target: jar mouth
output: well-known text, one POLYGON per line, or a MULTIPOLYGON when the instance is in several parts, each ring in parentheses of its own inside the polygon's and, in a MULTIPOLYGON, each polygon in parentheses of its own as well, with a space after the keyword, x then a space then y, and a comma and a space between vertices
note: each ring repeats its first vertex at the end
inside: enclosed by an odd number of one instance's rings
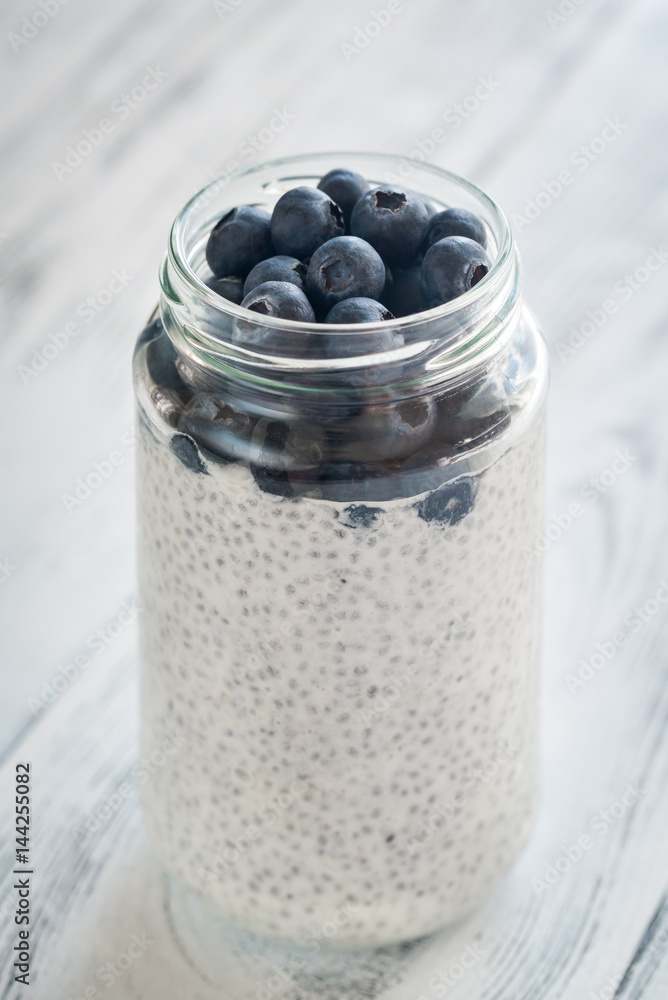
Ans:
POLYGON ((519 318, 520 278, 519 263, 507 218, 498 205, 479 186, 443 168, 390 155, 359 153, 321 153, 281 158, 225 174, 212 181, 191 198, 173 221, 160 277, 163 323, 176 345, 195 362, 229 375, 229 367, 250 367, 258 377, 261 369, 304 372, 362 367, 365 363, 389 369, 399 364, 405 373, 407 363, 422 358, 428 369, 439 369, 442 375, 481 361, 509 340, 519 318), (451 205, 470 208, 484 220, 490 238, 492 265, 483 279, 462 295, 445 304, 404 317, 377 322, 353 324, 308 323, 258 314, 227 300, 206 284, 205 248, 211 228, 224 213, 240 204, 259 204, 270 209, 284 191, 300 184, 316 184, 322 175, 338 165, 362 172, 372 186, 388 184, 410 190, 434 203, 439 211, 451 205), (251 326, 271 333, 271 343, 244 342, 243 330, 251 326), (378 334, 395 335, 401 346, 378 350, 378 334), (330 347, 326 361, 319 355, 318 344, 326 338, 330 347), (351 337, 357 347, 351 356, 351 337), (409 173, 406 179, 392 171, 409 173), (304 350, 307 341, 316 350, 304 350))

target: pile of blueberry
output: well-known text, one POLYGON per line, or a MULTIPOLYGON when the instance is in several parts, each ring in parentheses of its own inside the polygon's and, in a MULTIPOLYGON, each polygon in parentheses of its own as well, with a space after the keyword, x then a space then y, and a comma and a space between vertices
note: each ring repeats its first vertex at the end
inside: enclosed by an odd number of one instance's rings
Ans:
MULTIPOLYGON (((336 405, 325 400, 299 399, 293 411, 274 415, 252 411, 197 371, 176 350, 158 318, 142 333, 137 347, 145 346, 151 401, 165 423, 172 428, 171 450, 190 471, 205 476, 212 463, 247 461, 256 484, 264 492, 284 497, 314 496, 353 504, 341 515, 346 528, 369 528, 382 513, 372 502, 428 494, 415 504, 420 519, 455 525, 473 508, 475 483, 467 476, 444 483, 441 460, 498 431, 507 419, 506 389, 487 377, 434 395, 394 399, 379 390, 372 401, 356 397, 357 389, 377 385, 374 367, 345 374, 344 393, 336 405)), ((224 298, 255 313, 291 321, 357 324, 411 316, 459 297, 483 279, 492 265, 486 252, 487 236, 482 220, 466 209, 452 207, 440 212, 415 193, 385 186, 371 187, 360 174, 339 168, 323 176, 317 187, 299 186, 285 192, 271 213, 253 204, 232 209, 217 222, 207 239, 206 258, 212 274, 207 284, 224 298)), ((319 347, 327 358, 354 348, 358 334, 319 337, 319 347)), ((403 330, 389 327, 372 331, 378 352, 403 345, 403 330)), ((261 343, 268 329, 257 322, 240 324, 261 343)))
MULTIPOLYGON (((472 508, 475 497, 475 480, 465 476, 445 484, 437 464, 431 473, 432 461, 450 452, 449 437, 454 443, 471 432, 476 434, 489 426, 489 416, 472 424, 470 416, 460 418, 450 403, 445 411, 445 397, 413 399, 348 408, 342 418, 328 413, 318 422, 298 413, 275 420, 245 410, 238 399, 232 402, 221 389, 197 387, 166 333, 159 317, 146 326, 137 343, 137 351, 144 351, 151 402, 164 424, 171 428, 170 449, 192 473, 207 476, 211 463, 224 465, 236 461, 248 461, 255 482, 264 493, 295 498, 305 493, 336 501, 356 501, 342 515, 342 527, 366 528, 374 524, 382 511, 367 502, 417 495, 429 491, 415 506, 421 519, 455 526, 472 508), (429 454, 429 440, 434 440, 434 455, 429 454), (426 447, 427 452, 421 460, 417 455, 426 447)), ((140 411, 140 418, 149 434, 154 435, 149 421, 140 411)))
POLYGON ((350 324, 383 321, 414 314, 441 305, 463 294, 484 278, 490 269, 485 226, 475 214, 463 208, 449 208, 440 212, 416 194, 386 186, 371 187, 361 174, 345 169, 333 169, 322 178, 317 187, 299 186, 288 190, 277 202, 272 213, 253 205, 231 209, 215 225, 206 244, 206 260, 214 276, 209 286, 227 299, 254 312, 293 321, 350 324))

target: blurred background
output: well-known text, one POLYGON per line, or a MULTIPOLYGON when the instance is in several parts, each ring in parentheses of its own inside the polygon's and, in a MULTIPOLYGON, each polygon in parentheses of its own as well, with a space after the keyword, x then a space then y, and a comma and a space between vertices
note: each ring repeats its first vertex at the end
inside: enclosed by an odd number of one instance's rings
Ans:
MULTIPOLYGON (((76 684, 83 656, 92 672, 98 650, 121 648, 134 626, 133 411, 130 365, 133 343, 158 299, 157 275, 171 221, 186 199, 216 175, 262 160, 321 149, 386 151, 432 162, 469 177, 489 192, 510 216, 524 264, 526 295, 543 328, 553 361, 549 435, 547 567, 545 666, 546 768, 581 779, 577 799, 586 802, 606 779, 603 758, 624 760, 640 745, 643 713, 665 688, 665 612, 647 614, 637 639, 618 654, 613 667, 575 698, 566 678, 655 593, 667 573, 668 287, 668 7, 660 0, 336 0, 188 0, 4 0, 0 14, 2 191, 0 197, 2 508, 0 519, 0 632, 3 647, 0 752, 6 754, 76 684), (93 489, 80 485, 96 469, 100 483, 93 489), (625 472, 609 472, 621 452, 625 472), (567 520, 573 502, 583 511, 567 520)), ((568 813, 566 791, 551 798, 553 814, 568 813)))

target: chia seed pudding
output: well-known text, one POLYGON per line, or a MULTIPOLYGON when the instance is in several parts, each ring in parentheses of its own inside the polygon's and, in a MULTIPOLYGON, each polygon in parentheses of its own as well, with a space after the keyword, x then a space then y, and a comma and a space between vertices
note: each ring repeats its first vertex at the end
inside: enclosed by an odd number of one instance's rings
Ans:
MULTIPOLYGON (((143 787, 143 808, 149 835, 163 867, 225 919, 258 934, 306 944, 316 939, 338 947, 374 946, 418 937, 458 919, 479 904, 514 863, 534 823, 537 780, 537 693, 541 605, 541 563, 532 546, 542 524, 545 351, 527 312, 501 309, 502 288, 478 298, 473 314, 428 312, 430 328, 404 321, 400 350, 385 340, 373 363, 332 360, 322 392, 297 391, 318 377, 267 339, 267 329, 290 340, 287 325, 246 319, 243 307, 223 301, 213 323, 211 308, 184 322, 177 307, 187 300, 174 271, 164 281, 161 314, 140 337, 134 361, 138 408, 138 497, 142 667, 142 750, 149 755, 176 736, 185 740, 143 787), (441 357, 433 330, 482 329, 491 314, 509 317, 494 333, 485 364, 467 362, 455 377, 442 379, 411 344, 429 344, 429 358, 441 357), (404 380, 398 395, 396 373, 419 363, 422 379, 404 380), (250 360, 266 379, 234 377, 250 360), (225 366, 211 364, 217 342, 225 345, 225 366), (214 330, 203 349, 192 329, 214 330)), ((201 270, 204 223, 193 237, 193 300, 201 270)), ((442 172, 425 168, 428 196, 437 203, 442 172)), ((488 220, 493 252, 502 257, 504 237, 488 220)), ((266 197, 270 164, 251 181, 266 197)), ((287 183, 272 182, 272 200, 296 182, 287 183)))

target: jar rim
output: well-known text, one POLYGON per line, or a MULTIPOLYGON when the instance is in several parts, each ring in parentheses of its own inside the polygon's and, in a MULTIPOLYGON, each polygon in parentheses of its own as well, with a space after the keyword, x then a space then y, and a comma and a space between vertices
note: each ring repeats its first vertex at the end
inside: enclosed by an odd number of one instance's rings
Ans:
POLYGON ((370 395, 379 391, 424 391, 439 382, 458 382, 493 364, 512 338, 521 315, 521 271, 508 220, 496 202, 474 183, 440 167, 424 163, 411 164, 410 184, 395 184, 396 176, 407 159, 392 154, 319 152, 270 160, 219 176, 190 198, 172 225, 160 277, 162 321, 177 350, 212 377, 255 382, 271 391, 329 389, 330 383, 351 385, 351 379, 366 385, 368 370, 374 368, 373 387, 364 389, 370 395), (271 204, 294 185, 315 183, 327 170, 344 165, 357 169, 374 185, 411 191, 442 206, 464 204, 480 214, 491 236, 492 263, 488 274, 466 293, 443 305, 392 320, 355 324, 306 323, 254 313, 225 299, 205 283, 206 246, 211 229, 224 212, 239 204, 271 204))
MULTIPOLYGON (((497 203, 481 188, 473 182, 440 166, 419 162, 419 169, 465 190, 484 206, 498 224, 498 230, 494 233, 499 249, 486 276, 466 292, 447 303, 406 316, 389 320, 352 324, 329 324, 321 322, 306 322, 262 315, 261 322, 263 328, 319 335, 332 336, 371 333, 381 330, 401 331, 450 317, 488 296, 505 271, 515 252, 511 229, 506 215, 497 203)), ((388 162, 405 159, 390 153, 359 152, 323 152, 292 155, 262 162, 246 168, 241 168, 214 179, 193 195, 178 213, 171 226, 168 242, 167 260, 183 282, 201 297, 214 310, 237 320, 249 320, 249 310, 226 299, 208 286, 199 276, 190 263, 185 240, 188 225, 202 200, 208 198, 208 192, 221 186, 221 177, 230 182, 264 172, 269 168, 282 169, 308 161, 329 160, 334 156, 343 162, 360 159, 383 159, 388 162)), ((258 314, 253 314, 254 321, 258 323, 258 314)))

